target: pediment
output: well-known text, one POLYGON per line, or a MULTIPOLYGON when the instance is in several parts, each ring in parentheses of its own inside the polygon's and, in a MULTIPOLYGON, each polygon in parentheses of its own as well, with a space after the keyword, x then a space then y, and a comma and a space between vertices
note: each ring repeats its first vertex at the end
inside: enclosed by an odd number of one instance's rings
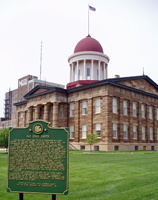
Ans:
POLYGON ((133 88, 146 92, 151 93, 158 95, 158 90, 157 85, 153 82, 151 82, 145 79, 138 79, 134 80, 130 79, 132 80, 118 81, 117 82, 117 83, 133 88))
POLYGON ((37 86, 27 93, 24 97, 26 99, 27 99, 31 98, 35 96, 39 96, 47 93, 51 91, 53 91, 54 87, 45 86, 39 85, 37 86))

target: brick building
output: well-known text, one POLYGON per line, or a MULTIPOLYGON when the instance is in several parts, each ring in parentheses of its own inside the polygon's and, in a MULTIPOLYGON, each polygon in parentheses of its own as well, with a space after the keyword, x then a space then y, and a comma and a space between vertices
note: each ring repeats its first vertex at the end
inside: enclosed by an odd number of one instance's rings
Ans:
POLYGON ((73 55, 68 58, 68 60, 70 67, 70 83, 67 84, 67 89, 57 87, 37 85, 24 96, 24 100, 14 104, 16 107, 16 126, 25 127, 28 121, 40 119, 52 122, 52 127, 69 127, 70 131, 70 144, 78 149, 84 149, 88 150, 90 147, 85 145, 84 141, 86 137, 86 133, 98 135, 99 143, 93 146, 94 149, 99 150, 111 151, 112 150, 158 150, 158 85, 147 76, 142 76, 126 77, 122 78, 117 75, 114 79, 108 79, 107 72, 109 57, 103 53, 103 49, 99 42, 89 36, 87 36, 76 45, 73 55))
POLYGON ((54 83, 41 80, 38 79, 38 77, 30 75, 28 75, 19 79, 18 80, 18 88, 16 89, 11 91, 10 89, 8 90, 10 91, 5 94, 5 102, 4 117, 2 118, 0 118, 0 129, 3 127, 10 127, 10 126, 14 127, 16 124, 16 106, 14 105, 15 103, 24 101, 24 95, 34 88, 35 86, 40 85, 55 86, 59 87, 64 88, 64 85, 54 83))

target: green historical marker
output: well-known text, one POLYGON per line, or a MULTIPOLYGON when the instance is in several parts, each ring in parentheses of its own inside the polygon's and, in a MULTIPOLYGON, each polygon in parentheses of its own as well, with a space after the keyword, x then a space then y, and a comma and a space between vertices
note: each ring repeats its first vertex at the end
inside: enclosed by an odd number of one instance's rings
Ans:
POLYGON ((9 145, 8 168, 8 177, 7 190, 8 192, 27 193, 55 194, 55 195, 59 194, 68 195, 68 151, 69 147, 68 136, 69 128, 55 128, 49 127, 50 123, 43 121, 33 121, 28 124, 28 127, 24 128, 11 128, 9 136, 9 145))

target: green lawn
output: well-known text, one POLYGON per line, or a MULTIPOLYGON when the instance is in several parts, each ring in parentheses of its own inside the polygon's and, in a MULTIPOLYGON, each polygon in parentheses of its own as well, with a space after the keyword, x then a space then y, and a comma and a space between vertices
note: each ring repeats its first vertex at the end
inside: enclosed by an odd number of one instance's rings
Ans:
MULTIPOLYGON (((69 164, 69 194, 66 196, 62 196, 58 195, 56 199, 59 200, 107 200, 147 200, 158 200, 158 152, 154 151, 123 152, 95 152, 91 155, 86 152, 78 151, 70 151, 69 164)), ((0 152, 0 200, 5 200, 20 199, 17 193, 6 193, 7 183, 7 156, 9 155, 0 152)), ((24 200, 51 200, 51 195, 24 194, 24 200)))

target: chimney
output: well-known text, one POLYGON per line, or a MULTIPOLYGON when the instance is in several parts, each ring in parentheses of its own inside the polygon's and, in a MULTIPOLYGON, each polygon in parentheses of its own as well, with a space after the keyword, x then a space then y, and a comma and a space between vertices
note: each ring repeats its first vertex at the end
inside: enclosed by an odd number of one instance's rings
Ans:
POLYGON ((120 78, 120 75, 115 75, 115 78, 120 78))

